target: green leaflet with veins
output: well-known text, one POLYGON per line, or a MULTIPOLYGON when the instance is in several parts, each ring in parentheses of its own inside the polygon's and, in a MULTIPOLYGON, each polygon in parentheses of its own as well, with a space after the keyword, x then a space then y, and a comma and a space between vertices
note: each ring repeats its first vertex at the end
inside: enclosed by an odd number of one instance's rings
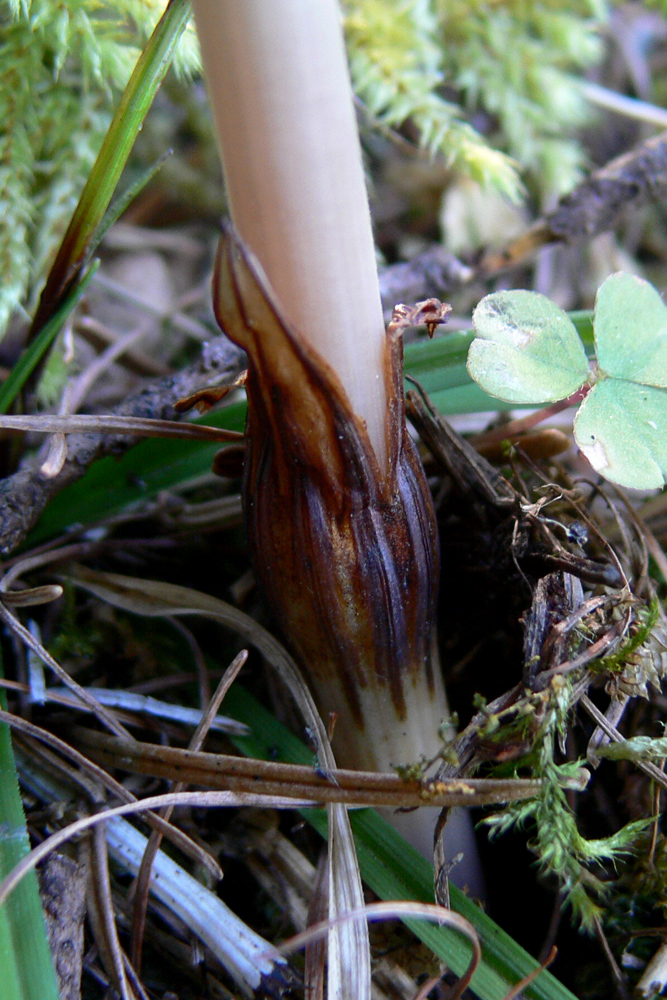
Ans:
MULTIPOLYGON (((667 478, 667 307, 651 284, 633 275, 620 272, 609 277, 598 290, 594 319, 595 342, 599 369, 596 378, 574 421, 574 436, 579 447, 596 471, 621 486, 637 489, 662 488, 667 478)), ((472 317, 476 333, 468 358, 468 371, 484 390, 509 402, 542 404, 566 398, 583 386, 590 377, 584 349, 567 314, 541 294, 523 291, 493 293, 481 301, 472 317)))
POLYGON ((647 282, 631 274, 620 272, 609 277, 598 290, 594 320, 596 349, 599 367, 599 379, 583 403, 575 419, 574 432, 577 443, 594 468, 606 478, 627 488, 642 489, 660 488, 664 485, 667 472, 667 309, 655 288, 647 282))
POLYGON ((568 315, 547 297, 531 291, 515 290, 494 293, 483 298, 473 313, 473 323, 476 335, 468 354, 468 370, 472 378, 487 392, 509 402, 542 404, 566 398, 578 390, 589 377, 589 365, 583 345, 574 325, 568 315))

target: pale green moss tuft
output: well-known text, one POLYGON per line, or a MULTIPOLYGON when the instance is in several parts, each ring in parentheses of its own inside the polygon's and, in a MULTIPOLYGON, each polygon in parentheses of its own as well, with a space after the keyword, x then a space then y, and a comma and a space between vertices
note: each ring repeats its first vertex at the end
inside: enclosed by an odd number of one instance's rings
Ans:
MULTIPOLYGON (((109 124, 112 110, 135 64, 142 46, 165 9, 166 0, 72 0, 0 0, 0 123, 0 211, 3 222, 0 238, 0 336, 13 312, 22 306, 32 311, 54 253, 57 248, 109 124)), ((181 74, 191 73, 199 65, 194 30, 186 31, 177 51, 174 67, 181 74)))

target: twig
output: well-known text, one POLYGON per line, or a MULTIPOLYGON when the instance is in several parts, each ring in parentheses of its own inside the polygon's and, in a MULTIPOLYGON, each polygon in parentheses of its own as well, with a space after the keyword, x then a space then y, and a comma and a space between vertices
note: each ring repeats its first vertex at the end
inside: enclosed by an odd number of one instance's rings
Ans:
POLYGON ((620 1000, 629 1000, 629 995, 626 982, 622 972, 618 965, 605 935, 601 922, 597 916, 594 919, 595 935, 601 947, 609 966, 611 972, 615 990, 620 1000))
POLYGON ((629 210, 637 210, 648 202, 662 199, 667 188, 667 132, 662 132, 595 171, 573 191, 562 199, 554 211, 534 223, 527 231, 498 251, 490 251, 482 261, 475 277, 484 278, 508 267, 520 264, 541 247, 553 243, 589 238, 612 229, 629 210))
POLYGON ((174 780, 184 780, 190 784, 211 789, 232 789, 305 798, 322 803, 328 802, 408 808, 425 805, 444 807, 458 805, 468 806, 520 800, 539 794, 540 782, 527 779, 492 779, 404 780, 397 775, 332 768, 325 773, 319 768, 217 754, 213 754, 124 740, 75 726, 73 736, 96 757, 128 771, 174 780))

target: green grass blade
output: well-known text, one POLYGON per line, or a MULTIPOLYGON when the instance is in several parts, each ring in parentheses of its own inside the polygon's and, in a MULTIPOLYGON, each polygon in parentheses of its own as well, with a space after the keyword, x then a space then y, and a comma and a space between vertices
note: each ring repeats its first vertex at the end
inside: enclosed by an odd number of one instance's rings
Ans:
POLYGON ((69 294, 66 299, 40 332, 31 342, 12 369, 11 373, 0 388, 0 414, 5 414, 36 367, 59 333, 68 317, 83 295, 99 266, 99 260, 94 260, 79 283, 69 294))
MULTIPOLYGON (((474 338, 474 331, 459 331, 432 340, 414 342, 405 346, 404 355, 405 373, 418 381, 427 393, 438 410, 445 415, 473 412, 497 411, 510 406, 487 394, 473 382, 467 371, 466 364, 468 349, 474 338)), ((410 387, 406 381, 406 388, 410 387)))
MULTIPOLYGON (((384 900, 412 899, 433 902, 433 866, 399 836, 392 827, 373 810, 352 811, 351 818, 363 880, 384 900)), ((472 986, 481 1000, 503 1000, 512 986, 537 968, 538 963, 474 903, 452 886, 452 907, 475 925, 482 942, 483 960, 473 979, 472 986)), ((234 738, 234 743, 247 756, 311 765, 315 764, 313 754, 244 689, 235 684, 225 697, 225 712, 251 726, 251 736, 234 738)), ((455 931, 423 922, 406 920, 412 931, 460 976, 467 968, 471 952, 470 945, 455 931)), ((576 1000, 575 996, 546 970, 521 994, 532 1000, 576 1000)), ((326 838, 326 815, 324 810, 303 810, 303 817, 326 838)))
POLYGON ((171 148, 161 155, 158 160, 142 172, 135 182, 130 185, 110 206, 105 213, 92 240, 93 252, 109 229, 114 225, 130 205, 138 196, 173 154, 171 148))
MULTIPOLYGON (((0 909, 0 994, 4 1000, 58 1000, 58 989, 47 937, 45 922, 40 900, 36 873, 31 870, 0 909)), ((30 846, 17 778, 9 728, 6 724, 0 724, 0 882, 29 851, 30 846)), ((6 710, 4 691, 0 691, 0 705, 6 710)), ((3 676, 1 659, 0 676, 3 676)))
POLYGON ((118 182, 142 124, 170 64, 175 47, 190 17, 190 0, 171 0, 139 58, 122 96, 50 271, 33 324, 33 332, 45 324, 93 253, 104 231, 103 222, 118 182))
MULTIPOLYGON (((84 477, 64 490, 53 499, 30 534, 26 545, 38 544, 69 528, 92 524, 125 511, 156 496, 159 492, 191 481, 210 471, 213 457, 220 446, 214 443, 154 439, 143 441, 132 448, 120 459, 110 457, 94 462, 84 477)), ((238 431, 244 431, 246 407, 242 402, 228 406, 216 413, 207 415, 196 422, 238 431)))
POLYGON ((589 356, 593 355, 595 344, 594 340, 593 317, 593 312, 590 310, 571 311, 568 314, 584 344, 586 351, 589 356))

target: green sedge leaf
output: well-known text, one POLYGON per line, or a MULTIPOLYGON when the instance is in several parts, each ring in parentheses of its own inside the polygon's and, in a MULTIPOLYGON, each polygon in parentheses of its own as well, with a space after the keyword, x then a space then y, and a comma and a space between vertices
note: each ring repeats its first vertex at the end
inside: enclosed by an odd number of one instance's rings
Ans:
POLYGON ((577 444, 594 469, 606 478, 626 488, 639 489, 654 489, 664 486, 667 473, 667 390, 615 378, 603 378, 593 388, 582 404, 574 421, 574 434, 577 444))
POLYGON ((601 371, 608 376, 646 385, 667 388, 667 308, 657 290, 646 281, 632 274, 620 272, 609 277, 598 290, 595 309, 594 322, 597 356, 601 371))
POLYGON ((470 348, 467 365, 471 377, 488 393, 510 402, 540 404, 567 398, 579 389, 588 379, 589 367, 584 347, 574 325, 565 312, 543 295, 525 290, 496 292, 483 298, 472 315, 476 336, 470 348))
MULTIPOLYGON (((373 809, 352 811, 351 820, 363 879, 381 899, 404 899, 433 900, 433 865, 408 844, 373 809)), ((482 941, 483 958, 474 975, 471 988, 474 995, 484 1000, 503 1000, 511 985, 536 969, 537 963, 475 903, 453 884, 450 888, 453 909, 467 918, 476 928, 482 941)), ((237 748, 247 756, 312 764, 313 753, 279 722, 240 685, 233 685, 226 696, 226 710, 235 718, 248 723, 251 731, 248 736, 231 737, 237 748)), ((443 961, 456 971, 466 969, 469 959, 469 945, 447 926, 437 927, 421 920, 405 920, 406 924, 443 961)), ((542 970, 522 994, 531 1000, 577 1000, 548 970, 542 970)), ((321 809, 305 809, 302 815, 324 838, 327 834, 326 812, 321 809)))
MULTIPOLYGON (((0 994, 4 1000, 58 1000, 59 993, 50 950, 36 873, 31 870, 0 908, 0 994)), ((5 878, 30 851, 30 842, 18 780, 10 730, 6 723, 0 723, 0 880, 5 878)), ((5 692, 0 689, 0 708, 7 710, 5 692)), ((0 678, 4 677, 1 649, 0 651, 0 678)))
POLYGON ((101 262, 97 259, 92 262, 88 269, 74 286, 19 358, 5 382, 0 388, 0 414, 6 414, 16 397, 51 345, 87 289, 101 262))

